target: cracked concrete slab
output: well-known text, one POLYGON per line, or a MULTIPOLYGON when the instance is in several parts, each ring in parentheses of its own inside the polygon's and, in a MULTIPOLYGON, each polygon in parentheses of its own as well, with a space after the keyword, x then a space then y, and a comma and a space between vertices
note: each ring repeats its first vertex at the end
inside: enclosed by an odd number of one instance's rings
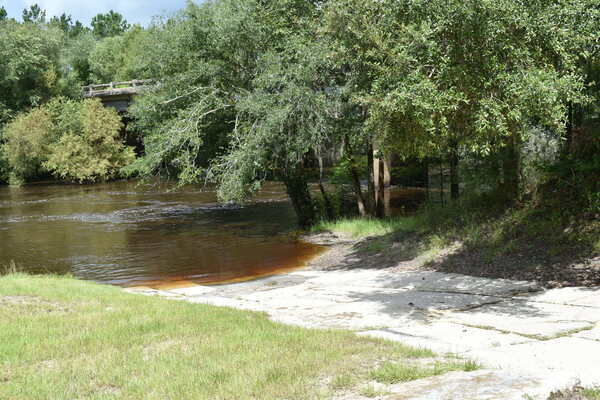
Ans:
POLYGON ((445 321, 436 321, 428 324, 413 324, 409 326, 363 331, 358 334, 372 336, 402 342, 412 346, 428 348, 438 352, 463 353, 479 349, 485 349, 524 343, 535 340, 510 333, 503 333, 491 330, 469 327, 445 321))
POLYGON ((542 291, 535 283, 482 278, 420 270, 400 271, 355 268, 330 270, 304 270, 248 282, 219 285, 155 290, 144 287, 130 290, 142 294, 163 296, 173 299, 265 312, 275 321, 315 328, 344 328, 356 330, 360 334, 389 339, 419 347, 426 347, 439 352, 452 352, 481 362, 488 367, 499 368, 490 375, 470 375, 463 373, 453 377, 449 374, 439 378, 429 391, 413 392, 411 399, 474 398, 481 399, 521 399, 526 386, 534 395, 561 388, 580 379, 583 383, 600 384, 600 288, 565 288, 542 291), (442 397, 461 392, 460 385, 470 393, 467 397, 442 397), (497 392, 502 385, 515 391, 497 392))
POLYGON ((484 350, 480 350, 468 353, 491 367, 499 366, 505 369, 535 371, 540 375, 556 380, 560 378, 580 381, 583 386, 595 386, 600 385, 600 342, 596 342, 574 337, 562 337, 548 341, 536 341, 484 350))
MULTIPOLYGON (((539 286, 535 282, 519 281, 512 281, 505 279, 493 279, 472 277, 456 274, 448 274, 437 272, 430 272, 428 279, 423 279, 422 282, 417 281, 414 285, 414 289, 425 291, 436 291, 454 293, 463 293, 502 297, 509 296, 520 293, 536 292, 541 290, 539 286)), ((409 274, 409 279, 413 278, 409 274)))
POLYGON ((600 313, 597 309, 567 305, 526 301, 518 299, 508 299, 498 303, 484 306, 475 310, 459 313, 455 312, 445 315, 449 320, 465 325, 512 332, 517 334, 539 336, 539 339, 550 338, 588 327, 600 320, 600 313))
POLYGON ((481 370, 467 373, 453 372, 442 375, 393 386, 389 390, 394 394, 388 398, 392 400, 449 400, 466 399, 489 400, 524 400, 524 394, 532 396, 538 396, 548 391, 538 377, 511 373, 502 373, 492 370, 481 370))
POLYGON ((591 327, 591 329, 578 332, 572 335, 572 337, 574 337, 591 340, 598 341, 600 342, 600 322, 595 324, 591 327))
POLYGON ((523 296, 527 301, 540 302, 568 305, 589 307, 596 308, 600 308, 600 287, 593 288, 587 287, 567 287, 548 290, 538 293, 523 296))

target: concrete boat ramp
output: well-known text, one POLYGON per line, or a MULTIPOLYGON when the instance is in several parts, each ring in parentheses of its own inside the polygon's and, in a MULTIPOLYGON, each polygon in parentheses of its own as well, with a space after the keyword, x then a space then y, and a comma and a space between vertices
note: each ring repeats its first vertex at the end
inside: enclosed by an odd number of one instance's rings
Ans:
POLYGON ((249 282, 212 286, 195 286, 163 290, 141 287, 125 289, 132 292, 202 303, 266 312, 273 320, 307 327, 351 329, 358 334, 384 338, 441 352, 451 352, 480 362, 484 368, 473 372, 456 372, 386 388, 389 399, 546 399, 550 392, 580 383, 587 386, 600 385, 600 288, 571 287, 545 290, 530 282, 483 278, 421 270, 402 271, 386 269, 353 268, 333 270, 302 270, 249 282))

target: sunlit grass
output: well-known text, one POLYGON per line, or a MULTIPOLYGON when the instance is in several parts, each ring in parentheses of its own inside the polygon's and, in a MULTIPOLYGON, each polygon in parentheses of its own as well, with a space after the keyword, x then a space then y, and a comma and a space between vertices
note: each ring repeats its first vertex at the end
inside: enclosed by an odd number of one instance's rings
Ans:
POLYGON ((371 378, 381 383, 390 384, 394 384, 423 378, 431 376, 437 376, 452 371, 473 371, 481 368, 478 364, 472 361, 465 361, 457 360, 453 362, 442 362, 436 361, 428 365, 418 365, 418 366, 401 363, 386 362, 378 368, 370 373, 371 378))
POLYGON ((361 337, 346 331, 305 329, 271 322, 265 314, 130 294, 115 287, 99 285, 66 277, 38 276, 13 273, 0 277, 0 398, 13 399, 276 399, 302 399, 329 398, 335 390, 364 385, 374 368, 382 363, 392 363, 407 371, 404 380, 453 369, 457 361, 449 359, 436 369, 424 369, 418 365, 435 356, 431 351, 404 346, 397 343, 361 337))
POLYGON ((346 234, 355 238, 363 238, 371 236, 380 236, 399 231, 414 231, 417 227, 419 221, 414 217, 401 217, 380 219, 364 218, 348 218, 332 221, 323 221, 317 224, 312 231, 328 231, 346 234))
POLYGON ((585 398, 591 400, 600 400, 600 388, 588 388, 582 390, 582 393, 585 398))

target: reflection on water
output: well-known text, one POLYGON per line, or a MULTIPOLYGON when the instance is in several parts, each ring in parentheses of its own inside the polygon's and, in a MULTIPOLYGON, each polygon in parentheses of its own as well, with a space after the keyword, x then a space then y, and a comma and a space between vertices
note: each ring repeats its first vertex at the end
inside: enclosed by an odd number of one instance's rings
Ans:
POLYGON ((65 185, 33 185, 22 188, 0 187, 0 265, 12 261, 34 272, 71 273, 79 278, 120 285, 162 284, 166 281, 186 281, 206 283, 263 275, 295 267, 321 251, 320 247, 298 241, 289 233, 294 228, 295 216, 281 186, 273 183, 268 184, 252 203, 244 207, 225 207, 217 204, 214 191, 204 188, 187 188, 174 190, 165 183, 139 184, 132 182, 117 182, 87 186, 65 185))

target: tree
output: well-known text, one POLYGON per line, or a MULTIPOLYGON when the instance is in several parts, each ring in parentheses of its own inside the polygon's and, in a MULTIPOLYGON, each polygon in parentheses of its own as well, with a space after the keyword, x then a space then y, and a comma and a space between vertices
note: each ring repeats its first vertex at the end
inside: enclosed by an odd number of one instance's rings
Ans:
MULTIPOLYGON (((425 3, 415 2, 379 1, 360 2, 343 0, 329 3, 330 27, 340 47, 340 61, 346 65, 356 83, 350 87, 354 98, 367 112, 365 123, 368 132, 373 132, 386 147, 406 156, 432 154, 449 160, 452 173, 452 195, 458 197, 458 159, 460 154, 487 154, 502 151, 505 155, 502 170, 505 192, 516 199, 518 188, 518 161, 519 145, 532 122, 560 131, 564 128, 565 100, 581 101, 582 81, 571 67, 573 37, 569 32, 577 29, 568 18, 556 18, 557 7, 548 2, 538 1, 523 3, 510 0, 491 2, 433 1, 425 3)), ((581 4, 576 3, 569 12, 577 11, 581 4)))
POLYGON ((112 37, 107 37, 98 42, 89 54, 88 62, 91 74, 91 81, 98 83, 104 83, 118 80, 117 76, 119 68, 123 63, 123 59, 125 55, 124 48, 124 41, 122 36, 116 36, 112 37))
POLYGON ((98 43, 93 34, 89 31, 84 31, 79 34, 74 36, 67 40, 62 50, 61 59, 63 70, 69 71, 69 76, 74 80, 79 82, 79 86, 92 83, 91 70, 91 56, 98 43))
POLYGON ((275 51, 264 54, 257 78, 254 82, 253 90, 242 97, 236 105, 236 119, 238 123, 231 134, 232 144, 227 153, 212 165, 219 185, 218 196, 225 201, 242 201, 259 188, 266 176, 266 171, 280 171, 276 176, 282 180, 296 212, 300 226, 306 228, 315 223, 316 215, 304 168, 308 158, 319 152, 333 134, 333 117, 335 92, 327 91, 332 87, 321 55, 324 50, 320 43, 312 43, 305 38, 288 36, 284 51, 275 51))
POLYGON ((19 185, 25 182, 25 180, 36 176, 39 174, 48 151, 48 145, 52 142, 51 134, 52 122, 49 113, 44 109, 39 108, 33 110, 29 113, 21 114, 5 127, 3 134, 3 138, 6 142, 2 152, 6 157, 9 169, 10 183, 14 185, 19 185))
POLYGON ((319 135, 323 135, 324 120, 325 86, 320 80, 318 68, 311 63, 307 68, 300 60, 311 55, 307 44, 312 40, 309 27, 318 11, 316 3, 294 0, 275 2, 236 0, 225 0, 197 5, 190 4, 183 13, 157 27, 155 49, 151 51, 161 84, 153 91, 138 99, 131 110, 139 130, 145 133, 146 156, 134 166, 142 174, 167 173, 183 183, 199 182, 205 179, 214 179, 219 185, 219 195, 222 201, 242 201, 255 191, 270 174, 278 173, 284 182, 298 215, 300 224, 305 226, 314 221, 314 208, 303 170, 304 159, 320 144, 319 135))
POLYGON ((127 31, 130 27, 130 26, 121 14, 112 10, 104 14, 99 14, 93 17, 91 23, 93 33, 98 38, 104 38, 117 36, 127 31))
POLYGON ((71 15, 67 15, 64 13, 58 17, 56 16, 52 17, 49 23, 50 25, 58 27, 60 29, 70 38, 76 37, 85 32, 90 30, 86 27, 79 21, 76 21, 73 23, 71 15))
POLYGON ((151 34, 141 27, 136 25, 122 35, 105 38, 99 41, 89 54, 89 63, 92 81, 100 83, 106 82, 136 79, 147 79, 155 77, 155 67, 151 61, 153 57, 151 53, 153 44, 149 42, 151 34))
POLYGON ((62 80, 62 72, 59 67, 60 53, 63 40, 63 33, 55 28, 47 28, 37 24, 26 23, 20 24, 13 20, 7 20, 0 23, 0 78, 0 126, 17 113, 33 106, 44 103, 52 97, 69 89, 62 80))
POLYGON ((134 165, 136 172, 146 175, 161 173, 175 176, 181 183, 196 183, 202 180, 212 158, 227 146, 227 134, 234 128, 235 114, 233 108, 237 98, 248 89, 255 69, 258 46, 264 43, 264 34, 253 21, 251 11, 254 7, 252 1, 226 0, 221 2, 207 2, 199 5, 189 4, 187 8, 173 18, 158 23, 151 32, 153 45, 147 53, 151 58, 150 63, 158 68, 156 77, 162 84, 138 99, 130 109, 137 131, 143 132, 146 155, 134 165))
POLYGON ((72 18, 69 14, 68 17, 64 12, 60 17, 54 16, 50 19, 50 24, 56 26, 64 32, 65 34, 69 34, 73 24, 72 23, 72 18))
POLYGON ((48 158, 42 165, 58 179, 74 182, 91 182, 104 181, 119 176, 122 167, 131 163, 136 158, 133 148, 124 145, 119 135, 122 128, 121 118, 115 110, 103 106, 98 99, 80 102, 73 107, 74 115, 69 115, 70 106, 67 102, 59 108, 56 114, 55 127, 61 137, 48 146, 48 158))
POLYGON ((274 44, 258 55, 255 77, 248 91, 242 93, 235 105, 237 123, 230 135, 232 143, 226 154, 214 161, 212 172, 216 173, 219 197, 224 201, 242 201, 259 188, 267 176, 266 171, 280 171, 277 175, 284 183, 297 215, 299 226, 306 228, 316 222, 315 206, 307 182, 305 168, 308 158, 319 152, 333 131, 333 113, 335 106, 336 91, 332 91, 333 82, 324 55, 328 50, 325 44, 315 40, 311 33, 320 11, 315 4, 303 1, 289 1, 261 5, 256 11, 255 21, 273 36, 267 42, 274 44))
POLYGON ((45 23, 46 17, 46 11, 40 8, 37 4, 32 4, 28 9, 24 9, 22 15, 23 22, 27 22, 41 24, 45 23))
POLYGON ((0 22, 7 19, 8 17, 8 15, 6 10, 3 6, 1 7, 0 8, 0 22))
POLYGON ((3 135, 5 139, 4 152, 6 154, 11 176, 11 183, 19 184, 37 177, 41 174, 49 173, 58 179, 73 182, 92 182, 110 179, 118 175, 121 168, 135 159, 133 149, 124 145, 119 137, 122 124, 119 114, 112 109, 104 107, 98 99, 78 101, 56 98, 45 105, 19 115, 5 127, 3 135))

